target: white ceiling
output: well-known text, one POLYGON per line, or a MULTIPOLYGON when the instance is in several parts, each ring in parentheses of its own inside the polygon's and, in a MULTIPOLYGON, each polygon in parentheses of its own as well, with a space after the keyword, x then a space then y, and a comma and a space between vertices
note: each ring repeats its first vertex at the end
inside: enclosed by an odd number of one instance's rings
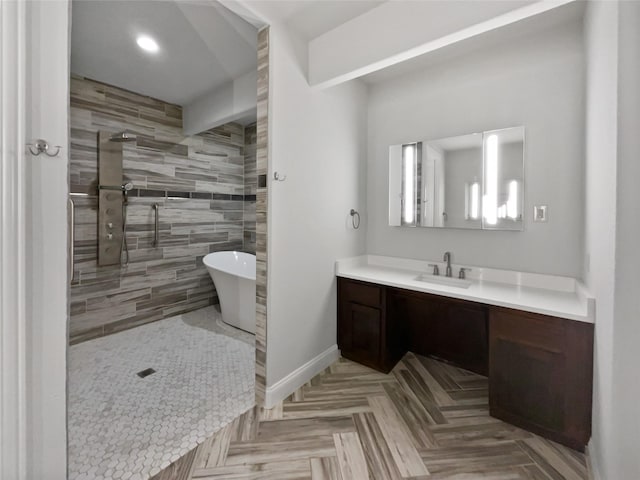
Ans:
MULTIPOLYGON (((197 97, 256 68, 256 27, 231 12, 215 0, 137 0, 133 1, 111 0, 73 0, 71 69, 74 73, 177 104, 185 105, 197 97), (155 37, 161 47, 158 54, 150 55, 138 49, 135 40, 140 33, 155 37)), ((398 77, 526 35, 536 34, 563 23, 580 21, 584 10, 583 2, 574 2, 548 12, 489 33, 463 41, 363 77, 366 82, 374 84, 398 77)), ((244 4, 273 21, 283 22, 308 41, 330 31, 338 26, 379 6, 385 0, 243 0, 244 4)))
POLYGON ((308 41, 321 35, 333 29, 346 22, 363 14, 385 2, 387 0, 242 0, 242 4, 252 11, 263 17, 266 21, 284 23, 304 39, 308 41))
POLYGON ((287 19, 287 24, 307 41, 317 37, 357 17, 382 4, 386 0, 317 0, 313 1, 305 1, 275 2, 278 3, 294 3, 302 6, 291 13, 287 19))
POLYGON ((107 0, 73 0, 72 10, 71 71, 76 74, 179 105, 185 105, 195 98, 257 68, 257 29, 216 2, 208 0, 154 1, 143 0, 129 1, 107 0), (136 45, 136 37, 143 33, 154 38, 160 46, 158 54, 147 54, 136 45))
POLYGON ((374 84, 380 83, 433 67, 449 61, 509 43, 527 36, 543 35, 548 31, 561 27, 574 28, 577 24, 581 29, 585 7, 585 2, 576 1, 553 9, 546 12, 450 45, 364 76, 360 78, 367 83, 374 84))

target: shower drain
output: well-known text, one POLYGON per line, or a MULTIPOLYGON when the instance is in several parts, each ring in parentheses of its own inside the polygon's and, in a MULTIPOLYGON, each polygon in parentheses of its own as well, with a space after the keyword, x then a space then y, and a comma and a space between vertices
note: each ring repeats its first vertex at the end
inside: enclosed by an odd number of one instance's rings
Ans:
POLYGON ((141 371, 136 374, 141 378, 144 378, 156 372, 153 368, 148 368, 146 369, 141 371))

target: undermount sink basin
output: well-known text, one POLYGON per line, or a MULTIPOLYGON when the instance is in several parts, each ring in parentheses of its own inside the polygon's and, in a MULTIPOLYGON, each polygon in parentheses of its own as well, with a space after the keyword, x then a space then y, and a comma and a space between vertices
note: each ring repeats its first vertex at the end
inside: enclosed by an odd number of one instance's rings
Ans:
POLYGON ((420 275, 415 278, 415 280, 423 282, 443 285, 466 289, 472 284, 471 280, 442 276, 437 276, 430 274, 426 273, 420 275))

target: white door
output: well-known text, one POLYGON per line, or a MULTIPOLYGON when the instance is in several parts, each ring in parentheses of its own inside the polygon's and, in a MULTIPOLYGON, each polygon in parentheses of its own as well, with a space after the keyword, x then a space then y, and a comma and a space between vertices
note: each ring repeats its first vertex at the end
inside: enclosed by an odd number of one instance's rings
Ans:
POLYGON ((0 392, 0 479, 5 480, 37 479, 58 480, 66 479, 66 358, 68 301, 67 244, 69 31, 69 0, 48 0, 28 1, 0 0, 1 43, 0 70, 2 153, 0 161, 0 226, 1 278, 0 285, 1 317, 0 392), (38 138, 44 139, 52 146, 48 153, 54 153, 56 144, 62 147, 56 156, 31 155, 24 145, 38 138))

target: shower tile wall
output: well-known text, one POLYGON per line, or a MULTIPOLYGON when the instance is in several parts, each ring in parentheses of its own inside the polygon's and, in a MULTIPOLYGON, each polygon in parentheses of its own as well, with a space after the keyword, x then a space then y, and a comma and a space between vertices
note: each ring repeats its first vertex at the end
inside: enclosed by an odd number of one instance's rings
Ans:
POLYGON ((256 203, 257 183, 256 164, 257 134, 256 123, 245 127, 245 155, 244 157, 245 179, 244 228, 244 246, 245 250, 255 254, 256 250, 256 203))
POLYGON ((219 302, 212 283, 201 258, 209 252, 234 249, 255 253, 255 125, 247 127, 248 136, 241 125, 232 123, 192 136, 182 135, 182 112, 180 107, 87 79, 73 76, 71 80, 71 143, 70 180, 72 192, 95 194, 97 174, 97 131, 102 130, 117 132, 125 129, 137 135, 136 142, 123 144, 124 180, 134 184, 128 207, 127 238, 131 260, 127 266, 97 267, 97 198, 74 196, 75 209, 74 278, 71 288, 70 342, 74 343, 123 330, 219 302), (155 202, 160 205, 160 245, 156 248, 152 247, 154 214, 151 207, 155 202))

